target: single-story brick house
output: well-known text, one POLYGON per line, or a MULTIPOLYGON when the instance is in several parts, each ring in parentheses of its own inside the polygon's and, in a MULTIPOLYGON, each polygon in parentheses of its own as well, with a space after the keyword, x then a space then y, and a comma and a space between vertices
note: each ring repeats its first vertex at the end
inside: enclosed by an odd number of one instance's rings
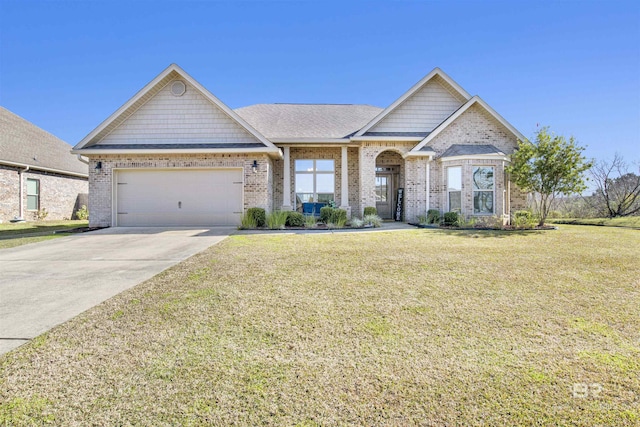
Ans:
POLYGON ((71 219, 81 202, 86 204, 88 189, 88 166, 71 153, 71 146, 58 138, 0 106, 0 222, 6 222, 15 218, 22 218, 28 220, 35 220, 46 211, 46 220, 54 220, 71 219))
POLYGON ((89 200, 90 222, 93 226, 212 225, 237 224, 246 208, 261 207, 267 210, 300 210, 312 203, 333 202, 353 215, 361 215, 366 206, 376 206, 382 218, 393 218, 400 188, 403 192, 402 219, 411 222, 431 208, 445 212, 455 210, 467 215, 493 215, 505 218, 524 205, 525 197, 509 180, 504 168, 522 135, 479 97, 470 95, 441 70, 436 68, 385 109, 367 105, 303 104, 260 104, 232 110, 177 65, 173 63, 75 146, 73 152, 89 157, 89 200))

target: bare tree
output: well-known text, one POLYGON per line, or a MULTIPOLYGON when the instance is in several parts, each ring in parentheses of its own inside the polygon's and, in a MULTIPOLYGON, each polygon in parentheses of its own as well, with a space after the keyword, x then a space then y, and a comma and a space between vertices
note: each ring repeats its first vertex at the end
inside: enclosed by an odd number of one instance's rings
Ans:
POLYGON ((604 214, 610 218, 624 216, 634 215, 640 213, 640 174, 636 175, 635 173, 631 172, 628 165, 620 154, 616 153, 611 161, 606 160, 602 160, 594 164, 590 170, 590 174, 597 187, 591 199, 604 214))

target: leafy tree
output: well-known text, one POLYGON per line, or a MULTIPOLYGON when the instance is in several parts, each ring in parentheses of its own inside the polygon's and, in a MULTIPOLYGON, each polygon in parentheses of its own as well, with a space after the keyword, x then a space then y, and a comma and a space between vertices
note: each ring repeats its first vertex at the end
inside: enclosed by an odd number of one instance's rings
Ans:
POLYGON ((518 148, 511 157, 511 163, 507 170, 512 176, 515 182, 522 190, 535 193, 539 199, 538 212, 540 217, 539 226, 543 226, 553 201, 559 195, 568 195, 574 193, 580 193, 586 189, 584 174, 593 164, 582 155, 584 148, 577 145, 573 136, 568 141, 562 136, 557 136, 549 133, 548 128, 544 127, 538 131, 534 142, 526 141, 518 141, 518 148))
POLYGON ((602 160, 594 164, 590 170, 590 174, 596 184, 597 188, 590 200, 600 212, 610 218, 633 215, 640 213, 640 175, 630 172, 628 166, 621 155, 616 153, 612 161, 602 160))

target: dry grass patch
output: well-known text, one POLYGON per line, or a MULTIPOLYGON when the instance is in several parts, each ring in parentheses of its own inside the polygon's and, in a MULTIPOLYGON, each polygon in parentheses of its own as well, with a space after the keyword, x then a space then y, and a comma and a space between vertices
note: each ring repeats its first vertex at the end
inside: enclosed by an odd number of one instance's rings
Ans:
POLYGON ((564 226, 558 231, 521 233, 424 230, 370 233, 307 235, 237 235, 93 309, 0 359, 0 424, 25 424, 51 421, 57 424, 228 425, 631 425, 640 424, 640 345, 639 284, 640 235, 634 230, 564 226))

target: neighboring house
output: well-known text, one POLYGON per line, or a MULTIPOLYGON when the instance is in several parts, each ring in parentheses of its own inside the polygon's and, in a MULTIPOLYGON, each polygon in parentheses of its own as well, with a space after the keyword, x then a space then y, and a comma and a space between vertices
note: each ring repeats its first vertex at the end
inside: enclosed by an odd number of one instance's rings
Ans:
POLYGON ((74 152, 90 158, 89 181, 90 224, 96 226, 193 225, 236 225, 248 207, 261 207, 267 210, 301 210, 303 203, 332 201, 351 215, 361 215, 366 206, 376 206, 382 218, 393 218, 399 189, 404 189, 402 220, 413 222, 431 208, 443 212, 456 210, 466 215, 494 215, 508 220, 512 210, 524 207, 524 196, 509 180, 504 168, 522 135, 479 97, 470 95, 437 67, 386 109, 365 105, 307 104, 260 104, 232 110, 197 82, 178 66, 173 63, 74 147, 74 152))
POLYGON ((15 218, 34 220, 46 213, 46 220, 71 219, 80 202, 87 199, 88 185, 88 166, 70 152, 71 146, 49 133, 0 106, 0 222, 6 222, 15 218))

